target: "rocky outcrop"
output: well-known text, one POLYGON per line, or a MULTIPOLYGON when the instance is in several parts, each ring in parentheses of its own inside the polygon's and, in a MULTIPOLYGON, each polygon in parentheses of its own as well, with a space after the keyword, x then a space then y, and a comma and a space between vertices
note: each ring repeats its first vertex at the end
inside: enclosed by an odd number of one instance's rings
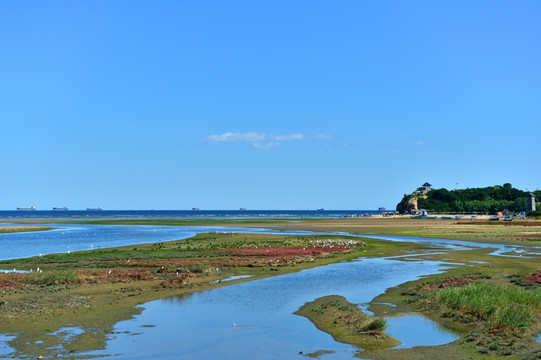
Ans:
POLYGON ((396 211, 397 211, 401 214, 406 214, 410 213, 413 214, 417 212, 419 210, 418 205, 418 200, 419 198, 426 199, 428 195, 413 195, 415 194, 410 195, 404 194, 403 198, 399 204, 397 204, 396 211))
POLYGON ((412 195, 404 194, 404 196, 402 200, 397 204, 396 211, 397 211, 402 214, 413 213, 417 211, 418 209, 418 197, 412 195))

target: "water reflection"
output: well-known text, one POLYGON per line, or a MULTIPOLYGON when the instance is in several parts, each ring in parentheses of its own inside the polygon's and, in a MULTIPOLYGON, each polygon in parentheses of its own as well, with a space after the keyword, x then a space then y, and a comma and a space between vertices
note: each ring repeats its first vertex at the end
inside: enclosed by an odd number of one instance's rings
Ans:
MULTIPOLYGON (((110 339, 105 350, 82 354, 94 356, 116 354, 118 359, 175 358, 236 359, 256 358, 260 359, 293 358, 305 358, 298 353, 312 353, 321 350, 332 351, 331 359, 352 359, 359 348, 334 341, 331 336, 317 329, 308 319, 292 314, 303 304, 322 296, 334 294, 345 296, 351 303, 367 303, 388 288, 424 275, 443 272, 444 268, 441 263, 436 261, 406 262, 391 259, 373 258, 340 263, 306 270, 296 273, 247 282, 181 297, 158 300, 145 304, 143 312, 131 320, 118 323, 115 328, 115 337, 110 339), (144 328, 143 324, 154 324, 154 328, 144 328), (135 331, 139 335, 131 336, 135 331)), ((455 338, 444 338, 436 331, 439 341, 451 342, 455 338)))
POLYGON ((460 333, 451 329, 445 327, 431 320, 417 314, 408 314, 408 315, 397 317, 386 318, 389 327, 386 331, 388 334, 400 340, 401 344, 394 348, 409 348, 417 346, 432 346, 446 344, 460 338, 460 333))

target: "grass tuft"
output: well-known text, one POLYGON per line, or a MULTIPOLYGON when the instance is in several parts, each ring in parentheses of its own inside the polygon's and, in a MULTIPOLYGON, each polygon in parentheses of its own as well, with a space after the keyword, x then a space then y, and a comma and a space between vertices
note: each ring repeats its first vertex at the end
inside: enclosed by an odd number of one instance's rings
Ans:
POLYGON ((365 331, 384 331, 388 326, 387 322, 385 319, 381 318, 376 318, 367 325, 364 328, 365 331))

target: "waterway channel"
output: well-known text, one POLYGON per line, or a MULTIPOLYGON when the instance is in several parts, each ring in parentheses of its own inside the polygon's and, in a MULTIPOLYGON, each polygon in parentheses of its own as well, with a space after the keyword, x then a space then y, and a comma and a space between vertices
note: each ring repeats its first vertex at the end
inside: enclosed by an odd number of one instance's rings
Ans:
MULTIPOLYGON (((95 350, 70 354, 68 348, 58 345, 57 358, 83 359, 102 358, 127 359, 306 359, 305 354, 324 351, 323 359, 351 359, 362 349, 334 341, 331 336, 318 330, 308 319, 292 314, 302 305, 319 297, 332 294, 345 296, 350 302, 363 306, 390 287, 427 275, 442 272, 451 264, 430 260, 403 261, 398 257, 383 258, 364 258, 305 270, 295 273, 258 280, 238 283, 233 278, 232 285, 184 296, 158 300, 143 304, 141 313, 130 320, 118 322, 107 335, 105 346, 95 350)), ((63 229, 46 232, 7 234, 0 236, 1 259, 31 256, 41 253, 86 250, 92 248, 164 241, 189 237, 199 232, 216 231, 259 232, 277 233, 262 229, 199 227, 62 225, 63 229)), ((444 344, 457 339, 457 335, 416 314, 408 314, 409 318, 390 319, 389 333, 402 342, 401 347, 444 344)), ((0 334, 0 357, 31 358, 29 354, 20 353, 8 345, 15 334, 0 334)), ((464 243, 457 245, 438 239, 414 239, 438 245, 449 250, 471 246, 502 249, 502 245, 492 244, 464 243)), ((65 327, 58 336, 63 336, 66 343, 72 338, 91 330, 65 327)), ((396 238, 395 241, 407 241, 409 238, 396 238)), ((36 348, 41 344, 36 340, 36 348)))

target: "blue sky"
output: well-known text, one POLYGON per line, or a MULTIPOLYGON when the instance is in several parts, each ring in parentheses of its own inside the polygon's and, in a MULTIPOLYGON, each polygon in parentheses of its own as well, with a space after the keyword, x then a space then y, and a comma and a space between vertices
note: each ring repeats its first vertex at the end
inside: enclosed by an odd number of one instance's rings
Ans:
POLYGON ((230 1, 4 1, 0 3, 0 164, 0 210, 32 205, 43 210, 66 205, 73 209, 101 206, 105 209, 237 209, 242 206, 251 209, 357 209, 394 208, 402 196, 425 182, 450 189, 512 183, 516 188, 533 190, 541 188, 539 141, 541 126, 541 3, 537 1, 230 1))

